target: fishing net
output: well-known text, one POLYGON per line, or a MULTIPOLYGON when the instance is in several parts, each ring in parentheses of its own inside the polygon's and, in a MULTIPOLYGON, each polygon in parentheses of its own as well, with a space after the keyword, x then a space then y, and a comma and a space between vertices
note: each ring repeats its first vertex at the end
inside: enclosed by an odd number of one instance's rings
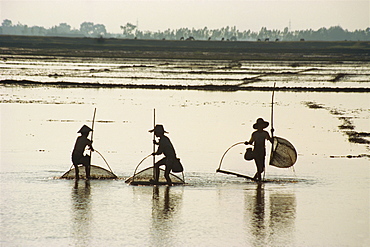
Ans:
POLYGON ((286 168, 290 167, 294 165, 297 159, 297 153, 293 145, 287 140, 283 138, 279 137, 274 137, 273 140, 272 150, 270 160, 270 165, 281 168, 286 168))
MULTIPOLYGON (((90 172, 90 178, 93 179, 114 179, 118 177, 110 171, 107 170, 101 167, 93 165, 91 165, 90 172)), ((74 167, 68 171, 64 174, 63 174, 61 178, 72 179, 76 178, 75 177, 75 169, 74 167)), ((85 168, 83 165, 79 165, 79 174, 80 178, 86 178, 85 168)))
MULTIPOLYGON (((153 173, 154 167, 150 167, 138 172, 132 177, 128 178, 125 182, 130 184, 133 185, 151 185, 152 183, 153 182, 149 181, 153 179, 153 173)), ((170 177, 173 184, 185 184, 184 180, 175 175, 171 173, 170 172, 170 177)), ((164 176, 164 170, 160 168, 159 180, 158 178, 158 184, 167 184, 167 182, 164 176)))

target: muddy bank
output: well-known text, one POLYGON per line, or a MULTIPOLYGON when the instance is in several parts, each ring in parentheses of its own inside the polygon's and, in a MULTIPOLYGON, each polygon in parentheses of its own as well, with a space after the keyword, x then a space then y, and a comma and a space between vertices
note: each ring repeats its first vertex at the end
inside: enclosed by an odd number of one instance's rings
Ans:
POLYGON ((161 84, 157 85, 153 84, 123 84, 101 83, 94 83, 84 82, 80 83, 76 82, 42 82, 27 80, 0 80, 0 85, 7 86, 37 87, 67 87, 90 88, 108 88, 112 89, 119 88, 134 89, 138 89, 179 90, 187 90, 210 91, 273 91, 300 92, 353 92, 366 93, 370 92, 370 88, 356 88, 350 87, 346 88, 330 87, 288 87, 282 86, 278 87, 266 86, 246 86, 242 83, 235 85, 167 85, 161 84))
POLYGON ((223 41, 199 41, 141 40, 115 39, 76 38, 56 37, 18 36, 10 36, 4 35, 0 37, 0 49, 3 55, 32 55, 76 57, 128 58, 169 59, 235 60, 283 61, 370 61, 370 42, 366 41, 317 42, 271 42, 223 41))

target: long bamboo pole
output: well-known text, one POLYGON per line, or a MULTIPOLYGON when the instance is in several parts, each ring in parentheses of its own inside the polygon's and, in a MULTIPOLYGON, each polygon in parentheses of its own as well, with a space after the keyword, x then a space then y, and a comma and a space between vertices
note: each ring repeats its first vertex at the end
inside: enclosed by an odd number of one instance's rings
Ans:
MULTIPOLYGON (((91 143, 93 142, 94 128, 95 119, 96 113, 96 109, 95 107, 92 121, 92 125, 91 138, 91 143)), ((90 163, 89 165, 91 166, 92 155, 92 151, 90 148, 90 163)))
POLYGON ((273 138, 274 134, 274 123, 273 119, 274 115, 274 98, 275 90, 276 82, 274 82, 273 90, 272 94, 271 109, 271 138, 273 138))
MULTIPOLYGON (((271 120, 270 118, 271 125, 271 137, 273 141, 274 135, 274 118, 273 120, 274 114, 274 98, 276 82, 274 82, 272 94, 271 105, 271 120)), ((273 154, 273 150, 274 146, 272 141, 270 156, 269 160, 269 164, 271 159, 271 158, 273 154)), ((263 180, 265 180, 266 170, 266 165, 265 167, 263 176, 263 180)))
POLYGON ((271 109, 271 137, 273 141, 272 142, 270 156, 269 161, 269 165, 273 154, 274 144, 274 130, 275 132, 274 125, 274 98, 276 82, 274 82, 273 90, 272 94, 271 109))
MULTIPOLYGON (((156 121, 156 111, 154 107, 153 114, 153 130, 155 129, 156 121)), ((155 171, 154 166, 156 161, 155 156, 154 154, 153 156, 153 179, 155 179, 155 171)), ((153 131, 153 155, 155 152, 155 131, 153 131)))

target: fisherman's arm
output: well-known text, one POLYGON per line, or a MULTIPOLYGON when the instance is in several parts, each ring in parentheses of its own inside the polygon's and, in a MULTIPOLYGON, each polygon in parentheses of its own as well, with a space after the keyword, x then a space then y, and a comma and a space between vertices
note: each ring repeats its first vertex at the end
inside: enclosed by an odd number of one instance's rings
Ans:
POLYGON ((87 143, 85 144, 89 147, 87 148, 92 151, 93 153, 94 151, 94 149, 92 145, 92 141, 88 139, 87 138, 87 143))
POLYGON ((266 132, 266 139, 272 143, 273 143, 273 138, 271 137, 270 136, 268 132, 266 132))
POLYGON ((157 151, 151 154, 154 155, 159 155, 163 153, 163 146, 161 145, 159 145, 157 151))
POLYGON ((255 140, 254 136, 252 133, 250 140, 243 143, 246 145, 252 145, 255 140))

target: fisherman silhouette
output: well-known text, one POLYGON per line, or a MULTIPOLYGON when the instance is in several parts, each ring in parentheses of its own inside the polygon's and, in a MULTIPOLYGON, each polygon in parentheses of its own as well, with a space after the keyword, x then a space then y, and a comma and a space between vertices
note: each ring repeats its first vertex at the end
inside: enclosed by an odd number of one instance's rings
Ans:
POLYGON ((154 145, 159 145, 157 151, 151 154, 153 155, 157 155, 164 154, 165 157, 160 160, 154 164, 154 180, 150 180, 155 184, 158 183, 160 171, 159 168, 160 166, 165 165, 166 167, 164 176, 166 180, 168 185, 171 186, 172 182, 169 175, 173 166, 174 162, 178 161, 177 160, 176 153, 174 148, 170 140, 166 135, 165 137, 165 133, 169 133, 164 130, 164 129, 163 125, 156 125, 154 129, 149 131, 150 133, 154 132, 155 136, 160 137, 159 142, 153 141, 154 145))
POLYGON ((265 157, 266 155, 265 140, 269 140, 272 144, 273 139, 270 136, 268 132, 264 130, 265 128, 269 126, 269 123, 265 121, 261 118, 258 118, 253 126, 254 130, 255 128, 257 130, 252 133, 250 140, 245 142, 244 144, 246 145, 251 144, 249 145, 254 145, 253 154, 253 158, 255 162, 257 169, 257 171, 254 177, 255 180, 260 181, 261 181, 261 175, 264 171, 265 167, 265 157))
POLYGON ((90 165, 91 157, 88 155, 84 155, 84 152, 87 145, 91 151, 95 151, 94 150, 92 146, 92 141, 87 138, 89 134, 92 129, 85 125, 83 125, 79 131, 76 133, 81 133, 81 137, 80 135, 76 140, 74 148, 72 154, 72 161, 75 168, 75 178, 79 180, 79 170, 78 165, 81 164, 85 166, 86 178, 86 179, 90 179, 90 165))

